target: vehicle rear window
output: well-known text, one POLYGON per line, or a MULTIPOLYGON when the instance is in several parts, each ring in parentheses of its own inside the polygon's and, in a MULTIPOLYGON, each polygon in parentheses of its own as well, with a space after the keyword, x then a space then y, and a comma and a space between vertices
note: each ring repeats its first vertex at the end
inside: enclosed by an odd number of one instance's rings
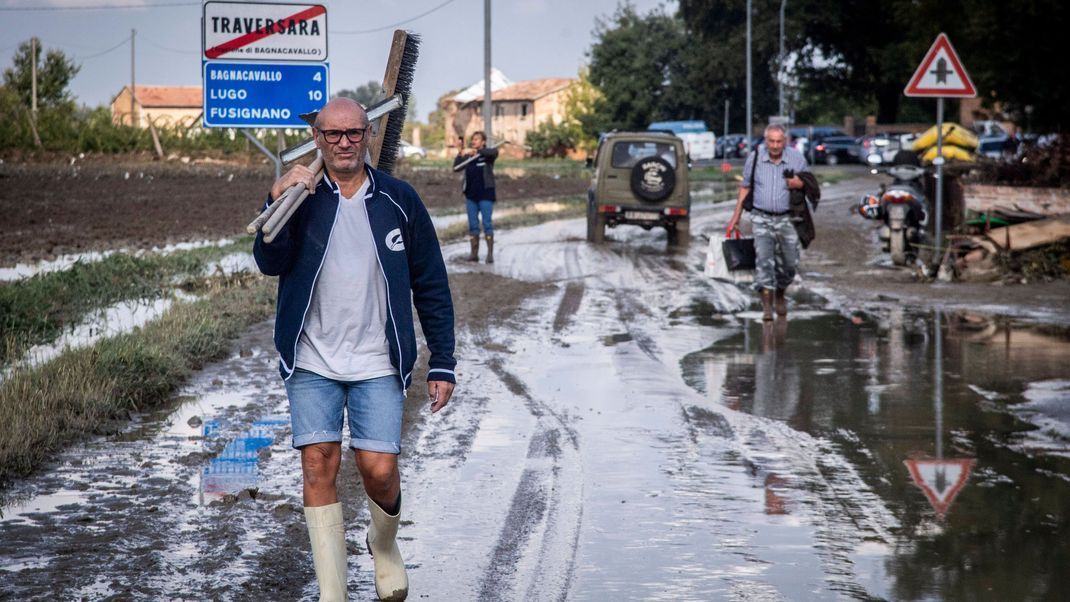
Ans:
POLYGON ((639 160, 656 155, 666 160, 671 166, 676 167, 677 161, 675 145, 667 143, 662 143, 633 141, 634 142, 619 142, 613 146, 611 165, 614 168, 632 168, 639 160))

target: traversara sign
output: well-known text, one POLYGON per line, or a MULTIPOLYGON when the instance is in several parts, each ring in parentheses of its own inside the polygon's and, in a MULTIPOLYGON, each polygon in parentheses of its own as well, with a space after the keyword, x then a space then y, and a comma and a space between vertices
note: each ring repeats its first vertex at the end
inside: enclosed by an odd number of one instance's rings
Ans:
POLYGON ((209 0, 203 4, 202 29, 203 60, 234 60, 323 62, 327 60, 327 10, 322 4, 257 3, 209 0))

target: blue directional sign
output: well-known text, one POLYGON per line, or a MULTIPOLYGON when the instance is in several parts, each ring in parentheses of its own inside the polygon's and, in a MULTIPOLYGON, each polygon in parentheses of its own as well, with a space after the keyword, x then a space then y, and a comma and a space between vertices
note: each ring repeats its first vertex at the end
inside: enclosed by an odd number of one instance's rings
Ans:
POLYGON ((206 61, 203 65, 204 101, 203 126, 208 127, 260 128, 303 127, 308 125, 299 118, 300 114, 320 109, 328 99, 328 67, 326 63, 267 63, 206 61))

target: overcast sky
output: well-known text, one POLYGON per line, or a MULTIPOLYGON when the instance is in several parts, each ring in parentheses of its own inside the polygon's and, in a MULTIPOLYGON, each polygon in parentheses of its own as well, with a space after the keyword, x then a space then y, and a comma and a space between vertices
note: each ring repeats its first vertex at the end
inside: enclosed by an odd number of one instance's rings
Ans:
MULTIPOLYGON (((36 34, 45 49, 60 48, 82 66, 71 87, 79 102, 93 106, 107 103, 130 80, 130 31, 136 29, 136 80, 137 84, 201 85, 200 1, 192 0, 0 0, 0 63, 5 68, 11 65, 11 56, 17 44, 36 34), (79 10, 75 7, 125 6, 130 8, 104 10, 79 10), (10 10, 30 7, 50 10, 10 10)), ((326 3, 328 10, 330 81, 332 92, 382 78, 394 28, 408 29, 422 36, 414 87, 419 119, 424 122, 439 96, 450 90, 463 88, 483 78, 483 0, 338 0, 326 3), (380 29, 366 33, 341 33, 380 29)), ((611 16, 620 0, 493 0, 492 5, 492 63, 513 81, 553 77, 574 77, 585 60, 597 18, 611 16)), ((631 0, 641 14, 663 5, 675 11, 675 0, 631 0)))

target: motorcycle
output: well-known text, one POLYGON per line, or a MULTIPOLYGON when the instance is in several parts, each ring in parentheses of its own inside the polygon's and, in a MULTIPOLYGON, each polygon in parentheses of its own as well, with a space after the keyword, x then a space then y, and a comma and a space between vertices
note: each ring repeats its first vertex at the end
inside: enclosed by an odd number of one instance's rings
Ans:
POLYGON ((890 167, 872 169, 871 173, 886 173, 894 179, 890 185, 883 184, 876 195, 870 194, 863 195, 859 202, 858 211, 864 218, 884 221, 878 232, 884 251, 889 251, 894 265, 911 265, 917 259, 920 247, 929 246, 929 237, 926 231, 928 216, 924 191, 921 179, 927 170, 917 165, 898 164, 890 167))

